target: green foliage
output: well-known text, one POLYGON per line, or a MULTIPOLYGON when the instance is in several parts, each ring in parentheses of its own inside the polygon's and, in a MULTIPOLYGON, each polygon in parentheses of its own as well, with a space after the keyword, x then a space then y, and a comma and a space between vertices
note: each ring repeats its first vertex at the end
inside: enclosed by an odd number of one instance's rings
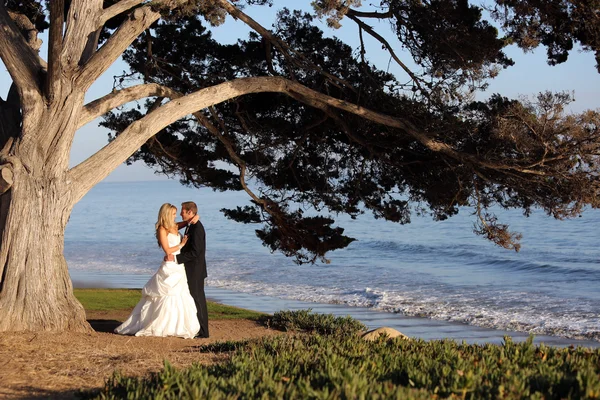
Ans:
MULTIPOLYGON (((532 340, 517 344, 506 338, 504 345, 467 345, 452 341, 392 340, 380 339, 373 342, 364 341, 357 335, 338 336, 316 335, 281 336, 247 343, 237 348, 229 361, 215 367, 198 365, 179 371, 166 363, 164 370, 146 379, 124 377, 116 373, 99 393, 88 394, 98 399, 139 398, 165 399, 194 398, 228 399, 232 398, 373 399, 390 398, 409 399, 451 398, 558 399, 600 398, 600 351, 581 348, 557 348, 533 345, 532 340)), ((227 348, 233 350, 231 343, 227 348)))
POLYGON ((579 43, 585 51, 594 51, 598 72, 600 72, 600 24, 586 22, 590 15, 597 15, 600 8, 600 2, 596 0, 568 0, 557 2, 534 0, 496 0, 497 5, 492 9, 492 16, 502 23, 502 28, 508 33, 508 37, 522 48, 527 49, 535 48, 541 44, 545 46, 547 51, 548 64, 553 65, 565 62, 569 54, 574 48, 574 43, 579 43))
MULTIPOLYGON (((141 298, 141 289, 74 289, 74 293, 76 297, 82 304, 86 310, 97 311, 127 310, 132 308, 138 303, 141 298)), ((209 318, 213 320, 232 319, 247 319, 256 320, 265 317, 265 314, 253 311, 212 302, 207 302, 209 318)))
POLYGON ((250 340, 244 340, 240 341, 232 341, 218 342, 199 346, 199 351, 203 353, 222 353, 229 352, 243 348, 249 345, 252 341, 250 340))
POLYGON ((286 331, 295 331, 310 332, 329 335, 351 335, 366 330, 366 326, 362 323, 349 316, 345 317, 336 317, 332 314, 324 314, 312 313, 311 309, 306 310, 290 311, 280 311, 275 313, 268 323, 274 328, 286 331))
POLYGON ((381 2, 386 4, 397 21, 403 21, 395 25, 397 36, 410 52, 415 60, 433 76, 447 78, 454 74, 462 86, 471 77, 485 77, 485 69, 491 66, 506 67, 515 64, 501 51, 506 44, 504 40, 498 37, 498 31, 487 21, 482 18, 482 8, 465 1, 445 1, 411 2, 408 8, 406 3, 388 0, 381 2))

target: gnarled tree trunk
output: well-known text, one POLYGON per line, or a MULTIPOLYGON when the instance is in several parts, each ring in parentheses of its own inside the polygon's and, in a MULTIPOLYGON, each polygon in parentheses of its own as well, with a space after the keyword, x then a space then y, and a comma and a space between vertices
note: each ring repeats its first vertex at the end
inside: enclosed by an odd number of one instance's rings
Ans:
POLYGON ((65 227, 73 206, 69 193, 68 183, 63 179, 51 178, 43 176, 33 176, 22 169, 15 174, 14 183, 10 191, 2 195, 1 202, 3 221, 0 257, 0 331, 31 330, 56 330, 87 331, 91 329, 86 321, 84 309, 74 296, 66 262, 63 255, 65 227))
POLYGON ((64 233, 72 208, 81 195, 77 184, 69 178, 68 161, 71 143, 78 124, 79 112, 83 102, 83 93, 65 85, 53 101, 41 107, 33 107, 29 113, 23 113, 23 125, 12 124, 13 131, 0 159, 0 168, 10 172, 11 181, 0 199, 0 331, 30 330, 87 331, 92 330, 85 318, 85 311, 74 295, 64 255, 64 233))

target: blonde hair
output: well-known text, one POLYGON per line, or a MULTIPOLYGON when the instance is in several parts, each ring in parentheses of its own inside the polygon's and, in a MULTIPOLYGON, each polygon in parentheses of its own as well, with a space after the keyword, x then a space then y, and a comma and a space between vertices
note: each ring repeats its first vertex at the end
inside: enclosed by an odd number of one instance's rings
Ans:
POLYGON ((158 215, 158 219, 155 225, 155 234, 160 248, 159 233, 159 228, 161 227, 165 228, 168 232, 177 227, 172 215, 172 210, 178 210, 175 206, 169 203, 164 203, 160 208, 158 215))

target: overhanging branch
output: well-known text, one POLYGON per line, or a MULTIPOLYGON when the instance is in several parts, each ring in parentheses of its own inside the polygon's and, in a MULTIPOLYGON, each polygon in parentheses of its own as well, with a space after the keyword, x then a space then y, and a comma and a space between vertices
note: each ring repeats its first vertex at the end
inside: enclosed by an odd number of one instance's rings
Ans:
POLYGON ((111 142, 92 156, 75 167, 70 172, 73 181, 77 182, 80 190, 76 196, 80 199, 92 187, 103 179, 119 165, 144 144, 147 140, 172 123, 186 116, 204 108, 247 94, 265 92, 284 92, 287 80, 282 78, 263 77, 259 78, 252 78, 238 79, 203 89, 179 98, 170 101, 132 124, 127 128, 111 142))
POLYGON ((368 18, 387 19, 393 16, 391 10, 389 10, 385 12, 370 12, 360 11, 352 9, 348 9, 346 15, 351 16, 355 16, 361 18, 368 18))
POLYGON ((175 91, 167 87, 156 84, 142 84, 120 90, 116 90, 103 97, 93 101, 84 106, 78 125, 79 128, 113 109, 133 101, 148 97, 158 96, 173 99, 183 96, 175 91))
POLYGON ((98 28, 102 27, 107 21, 116 16, 137 6, 143 3, 146 0, 121 0, 115 4, 103 10, 98 22, 98 28))
MULTIPOLYGON (((511 170, 526 174, 544 175, 543 171, 524 168, 514 165, 496 164, 487 162, 469 154, 460 153, 447 144, 436 140, 418 129, 409 122, 399 118, 379 113, 357 105, 315 91, 300 84, 281 77, 256 77, 237 79, 199 90, 184 96, 175 98, 133 123, 105 147, 70 171, 73 180, 79 183, 80 191, 78 198, 82 197, 92 187, 103 179, 143 145, 147 140, 172 123, 197 111, 243 95, 268 92, 285 94, 301 102, 314 106, 319 103, 343 110, 379 124, 399 129, 414 138, 431 151, 440 153, 460 162, 497 170, 511 170)), ((138 95, 161 92, 161 97, 182 96, 176 92, 158 85, 141 85, 136 89, 132 89, 127 97, 123 94, 122 99, 133 100, 133 92, 138 95)), ((119 98, 120 93, 116 93, 111 97, 101 102, 103 107, 108 107, 111 101, 119 98)))

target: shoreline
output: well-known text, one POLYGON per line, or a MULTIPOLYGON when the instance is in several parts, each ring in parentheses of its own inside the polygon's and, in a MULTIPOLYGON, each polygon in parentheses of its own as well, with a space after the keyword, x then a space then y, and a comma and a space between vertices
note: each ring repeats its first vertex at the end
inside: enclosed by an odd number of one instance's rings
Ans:
MULTIPOLYGON (((411 317, 400 314, 378 311, 365 308, 334 304, 315 303, 276 298, 268 296, 260 296, 207 286, 205 289, 206 295, 210 300, 228 305, 271 314, 281 310, 297 310, 310 308, 315 312, 343 317, 348 315, 364 323, 370 329, 386 326, 393 328, 412 338, 428 340, 438 340, 449 339, 470 344, 502 344, 504 336, 511 336, 514 342, 524 342, 530 335, 524 332, 500 330, 453 322, 429 319, 422 317, 411 317)), ((583 347, 600 348, 600 342, 582 339, 571 339, 557 336, 541 335, 535 335, 534 343, 558 347, 579 346, 583 347)))
MULTIPOLYGON (((525 341, 530 335, 525 332, 500 330, 455 322, 431 319, 423 317, 411 317, 400 314, 373 310, 366 308, 335 304, 316 303, 249 294, 205 285, 205 292, 208 299, 224 304, 270 314, 283 310, 311 309, 315 312, 340 316, 348 315, 364 323, 369 329, 387 326, 395 329, 410 337, 427 340, 437 340, 448 339, 471 344, 502 344, 504 335, 512 337, 513 341, 520 342, 525 341)), ((147 281, 148 277, 144 275, 121 275, 118 286, 114 285, 114 274, 94 274, 71 271, 74 288, 140 288, 147 281)), ((535 335, 533 343, 561 347, 576 346, 596 348, 600 348, 600 342, 582 339, 571 339, 559 336, 535 335)))

